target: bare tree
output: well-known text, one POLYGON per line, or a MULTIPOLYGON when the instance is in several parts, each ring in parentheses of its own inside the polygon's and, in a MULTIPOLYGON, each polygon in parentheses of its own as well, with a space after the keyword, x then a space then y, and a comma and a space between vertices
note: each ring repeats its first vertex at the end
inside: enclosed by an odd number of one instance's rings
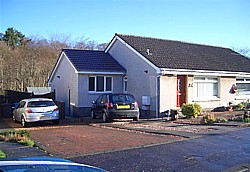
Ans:
POLYGON ((29 41, 24 44, 24 43, 17 44, 16 48, 9 48, 8 44, 5 43, 5 41, 0 41, 0 94, 3 94, 4 90, 8 90, 25 91, 27 87, 43 87, 47 86, 47 82, 59 55, 63 48, 73 48, 89 50, 104 50, 107 45, 106 43, 102 44, 99 44, 95 41, 90 40, 90 39, 83 36, 78 39, 74 41, 70 40, 70 36, 66 36, 61 34, 53 34, 49 40, 39 37, 34 35, 28 39, 29 41))
POLYGON ((231 47, 231 49, 241 54, 242 55, 247 57, 250 58, 250 49, 247 47, 243 47, 239 48, 235 47, 231 47))

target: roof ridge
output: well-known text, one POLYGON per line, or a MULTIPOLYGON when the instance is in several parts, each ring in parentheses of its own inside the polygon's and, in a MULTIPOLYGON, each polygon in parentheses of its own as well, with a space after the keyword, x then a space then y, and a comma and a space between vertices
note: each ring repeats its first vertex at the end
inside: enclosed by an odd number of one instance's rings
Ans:
POLYGON ((136 35, 124 34, 120 34, 116 33, 117 36, 127 36, 141 38, 152 39, 166 41, 178 42, 186 44, 191 44, 193 45, 204 46, 218 48, 220 48, 232 50, 233 49, 231 49, 227 47, 218 46, 206 44, 199 43, 195 43, 186 41, 175 40, 171 39, 157 38, 153 37, 141 36, 136 35))
POLYGON ((106 51, 100 50, 89 50, 81 49, 67 48, 63 48, 62 51, 66 50, 77 51, 86 51, 99 52, 104 52, 106 51))

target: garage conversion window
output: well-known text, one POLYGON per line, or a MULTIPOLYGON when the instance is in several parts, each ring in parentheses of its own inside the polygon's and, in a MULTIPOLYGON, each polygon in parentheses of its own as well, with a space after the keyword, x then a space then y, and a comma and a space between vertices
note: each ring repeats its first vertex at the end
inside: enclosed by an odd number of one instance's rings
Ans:
POLYGON ((248 97, 249 99, 250 95, 250 78, 236 78, 236 86, 238 90, 236 93, 236 96, 239 97, 239 96, 243 98, 245 97, 246 98, 248 97))
POLYGON ((89 76, 89 92, 112 92, 113 78, 109 76, 89 76))
POLYGON ((217 99, 218 97, 218 78, 212 77, 194 77, 194 92, 195 98, 200 100, 205 99, 203 100, 217 99))

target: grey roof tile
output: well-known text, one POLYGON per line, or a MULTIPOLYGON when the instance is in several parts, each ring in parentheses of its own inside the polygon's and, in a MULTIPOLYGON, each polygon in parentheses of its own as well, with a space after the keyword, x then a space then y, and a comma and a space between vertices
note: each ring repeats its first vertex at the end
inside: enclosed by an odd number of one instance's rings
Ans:
POLYGON ((196 44, 183 42, 179 41, 168 40, 153 38, 137 36, 128 35, 116 34, 118 36, 151 62, 159 68, 180 69, 202 70, 217 71, 245 72, 250 73, 250 59, 247 58, 232 50, 228 48, 217 47, 213 46, 196 44), (149 48, 150 54, 146 53, 149 48))
POLYGON ((61 50, 66 54, 69 59, 79 73, 81 71, 102 72, 126 72, 126 70, 109 54, 104 52, 105 51, 86 50, 66 49, 61 50))

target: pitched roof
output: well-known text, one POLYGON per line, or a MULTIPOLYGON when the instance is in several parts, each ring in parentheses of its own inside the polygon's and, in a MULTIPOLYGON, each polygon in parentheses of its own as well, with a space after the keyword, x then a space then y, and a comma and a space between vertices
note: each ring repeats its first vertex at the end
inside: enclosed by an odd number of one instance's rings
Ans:
POLYGON ((127 35, 115 34, 119 37, 132 47, 138 52, 159 68, 180 69, 202 70, 219 71, 244 72, 250 73, 250 59, 249 59, 230 49, 226 48, 204 45, 189 43, 178 41, 159 39, 155 38, 127 35))
POLYGON ((74 66, 75 67, 77 71, 82 72, 80 71, 100 72, 126 72, 126 71, 112 56, 107 53, 106 53, 103 51, 85 50, 67 49, 63 49, 62 52, 64 52, 68 58, 74 66))

